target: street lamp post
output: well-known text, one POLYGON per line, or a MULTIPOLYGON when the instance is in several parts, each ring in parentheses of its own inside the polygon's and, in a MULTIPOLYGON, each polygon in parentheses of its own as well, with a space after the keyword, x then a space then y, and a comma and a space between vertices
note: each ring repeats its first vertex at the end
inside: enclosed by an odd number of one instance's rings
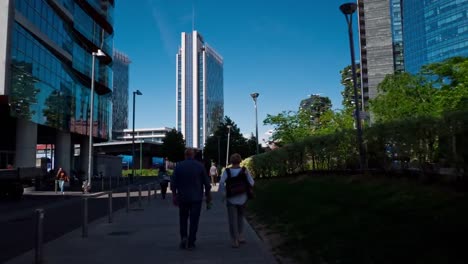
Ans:
POLYGON ((105 53, 98 49, 97 52, 92 52, 92 59, 91 80, 90 103, 90 112, 89 110, 90 115, 88 119, 89 121, 89 130, 88 163, 88 176, 87 187, 83 189, 85 190, 83 191, 88 192, 88 190, 91 186, 91 177, 92 173, 93 155, 92 157, 93 149, 93 122, 94 124, 93 118, 94 112, 93 114, 94 102, 94 91, 95 63, 95 57, 97 56, 99 57, 106 56, 105 53))
POLYGON ((142 95, 142 93, 138 90, 137 90, 133 92, 133 108, 132 133, 132 177, 131 181, 133 181, 133 177, 135 176, 135 105, 136 99, 135 101, 136 95, 142 95))
POLYGON ((259 95, 259 93, 254 93, 250 94, 254 102, 255 110, 255 114, 256 132, 256 153, 257 155, 259 154, 259 150, 258 133, 258 120, 257 103, 257 99, 259 95))
POLYGON ((227 125, 228 131, 227 149, 226 158, 226 169, 228 165, 229 153, 230 137, 230 131, 232 126, 231 125, 227 125))
POLYGON ((350 47, 351 57, 352 73, 354 93, 355 111, 355 119, 357 131, 357 138, 359 147, 360 159, 360 167, 361 171, 366 169, 366 157, 365 150, 363 145, 362 132, 362 128, 360 120, 360 113, 358 97, 357 86, 357 81, 355 60, 354 47, 353 32, 352 21, 352 17, 357 8, 357 3, 345 3, 340 6, 340 10, 345 16, 348 26, 348 30, 350 47))
POLYGON ((140 160, 139 164, 140 163, 139 165, 140 175, 142 175, 142 168, 143 152, 143 146, 142 142, 143 143, 141 139, 140 142, 140 160))

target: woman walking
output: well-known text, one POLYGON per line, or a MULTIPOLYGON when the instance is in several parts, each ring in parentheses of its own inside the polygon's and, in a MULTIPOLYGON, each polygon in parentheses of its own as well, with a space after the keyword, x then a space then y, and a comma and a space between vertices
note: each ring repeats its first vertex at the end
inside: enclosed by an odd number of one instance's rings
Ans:
POLYGON ((161 190, 161 195, 163 200, 164 198, 165 200, 168 187, 169 181, 170 183, 170 178, 168 174, 166 166, 167 164, 168 163, 164 162, 159 166, 159 170, 158 174, 161 190))
POLYGON ((69 177, 68 176, 62 168, 60 167, 58 170, 56 177, 56 181, 57 179, 59 187, 61 192, 63 196, 64 194, 64 183, 69 181, 69 177))
POLYGON ((244 211, 246 203, 248 199, 247 193, 249 188, 254 187, 254 181, 250 173, 245 167, 241 167, 240 164, 242 160, 239 154, 236 153, 231 155, 230 160, 232 167, 230 168, 226 168, 221 177, 219 184, 220 191, 223 193, 223 199, 226 199, 226 203, 228 214, 228 218, 232 247, 238 248, 240 243, 246 243, 243 233, 244 217, 244 211))

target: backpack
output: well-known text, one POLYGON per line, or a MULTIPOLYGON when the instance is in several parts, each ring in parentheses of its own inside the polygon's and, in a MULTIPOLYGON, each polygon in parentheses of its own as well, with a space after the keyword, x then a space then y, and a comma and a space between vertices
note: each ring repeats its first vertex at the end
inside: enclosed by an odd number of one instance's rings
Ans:
POLYGON ((229 168, 226 168, 227 177, 226 184, 226 194, 227 198, 245 193, 247 193, 250 200, 252 197, 252 190, 250 185, 247 179, 247 175, 245 172, 246 168, 242 167, 240 172, 239 173, 236 177, 231 177, 231 172, 229 168))

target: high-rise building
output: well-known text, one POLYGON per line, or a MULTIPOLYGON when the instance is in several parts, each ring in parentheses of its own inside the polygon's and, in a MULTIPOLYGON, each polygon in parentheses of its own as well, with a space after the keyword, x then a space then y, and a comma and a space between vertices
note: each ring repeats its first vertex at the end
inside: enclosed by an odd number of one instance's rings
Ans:
POLYGON ((404 26, 403 34, 405 53, 405 67, 408 72, 413 73, 417 73, 423 65, 435 62, 439 62, 451 57, 458 56, 468 56, 468 1, 464 0, 443 0, 433 1, 411 0, 403 0, 403 28, 404 26))
POLYGON ((362 96, 364 100, 365 109, 368 107, 368 100, 377 97, 377 86, 385 77, 388 74, 394 73, 395 68, 394 51, 394 40, 392 34, 392 23, 390 1, 394 2, 400 0, 358 0, 358 12, 360 44, 360 55, 362 96))
POLYGON ((128 128, 128 108, 129 86, 129 65, 131 62, 128 56, 125 54, 114 49, 113 74, 113 81, 112 104, 112 140, 117 140, 120 134, 124 129, 128 128))
POLYGON ((405 71, 404 56, 403 30, 403 21, 402 0, 391 0, 390 3, 391 20, 392 38, 393 56, 394 72, 401 72, 405 71))
POLYGON ((309 97, 302 100, 301 101, 299 106, 299 110, 308 111, 310 115, 310 121, 313 123, 317 123, 322 115, 324 113, 332 108, 332 104, 330 99, 328 97, 324 97, 319 94, 313 94, 309 95, 309 97))
POLYGON ((203 148, 206 138, 215 131, 224 114, 223 77, 223 59, 213 48, 206 44, 203 38, 196 30, 191 33, 182 32, 181 37, 181 45, 176 56, 176 122, 178 131, 181 131, 188 147, 203 148))
POLYGON ((377 94, 377 87, 387 74, 403 71, 417 73, 423 65, 442 61, 453 56, 468 56, 468 0, 440 0, 436 1, 410 0, 358 0, 358 6, 361 66, 361 82, 366 104, 369 98, 374 98, 377 94))
POLYGON ((114 0, 89 0, 85 1, 71 0, 1 0, 0 5, 0 117, 2 124, 2 131, 8 135, 0 138, 0 169, 8 162, 17 167, 36 167, 36 144, 55 144, 55 164, 69 171, 72 167, 73 144, 81 144, 81 169, 85 171, 88 164, 88 149, 91 85, 92 54, 100 49, 106 56, 96 56, 94 77, 95 87, 93 110, 93 136, 96 141, 103 141, 108 138, 112 87, 112 65, 113 18, 114 0))

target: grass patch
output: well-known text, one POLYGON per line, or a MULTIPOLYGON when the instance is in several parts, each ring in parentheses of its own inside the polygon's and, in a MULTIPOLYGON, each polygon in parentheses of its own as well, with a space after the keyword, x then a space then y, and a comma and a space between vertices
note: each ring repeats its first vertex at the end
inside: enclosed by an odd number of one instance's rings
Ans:
POLYGON ((289 256, 302 263, 392 263, 468 263, 468 253, 465 253, 468 236, 468 200, 466 195, 408 182, 383 179, 364 179, 327 176, 328 177, 309 177, 260 180, 256 182, 256 198, 248 204, 248 214, 257 223, 265 226, 270 232, 281 235, 281 243, 274 248, 280 255, 289 256))

